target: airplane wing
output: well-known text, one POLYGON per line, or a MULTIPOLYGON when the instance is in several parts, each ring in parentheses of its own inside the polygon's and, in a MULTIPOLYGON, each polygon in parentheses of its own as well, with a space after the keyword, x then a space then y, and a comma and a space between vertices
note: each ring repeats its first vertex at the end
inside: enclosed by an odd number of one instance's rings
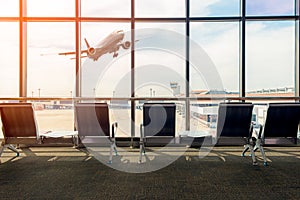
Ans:
MULTIPOLYGON (((66 55, 64 56, 68 55, 72 55, 77 53, 75 52, 60 52, 62 53, 58 53, 58 55, 66 55)), ((87 53, 89 51, 87 50, 83 50, 82 49, 81 54, 83 53, 87 53)))

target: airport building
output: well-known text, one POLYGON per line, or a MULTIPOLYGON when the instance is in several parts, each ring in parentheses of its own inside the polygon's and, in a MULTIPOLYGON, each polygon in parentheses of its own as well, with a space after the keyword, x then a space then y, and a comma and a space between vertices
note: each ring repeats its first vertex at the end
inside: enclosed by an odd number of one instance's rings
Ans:
MULTIPOLYGON (((250 123, 254 126, 254 132, 259 133, 267 122, 269 104, 297 104, 300 99, 300 26, 299 21, 300 0, 147 0, 112 0, 108 1, 86 0, 12 0, 0 2, 0 106, 1 120, 5 118, 1 106, 31 103, 37 130, 48 133, 56 131, 60 133, 46 142, 40 142, 48 137, 44 134, 36 144, 19 144, 21 155, 16 161, 9 149, 4 148, 0 161, 0 180, 7 181, 7 188, 0 185, 0 196, 25 199, 43 197, 38 189, 23 187, 24 181, 11 174, 25 166, 35 165, 35 159, 42 164, 36 165, 35 172, 30 173, 33 177, 26 176, 28 183, 33 180, 45 185, 38 177, 55 176, 49 168, 44 174, 39 168, 47 168, 49 160, 62 179, 51 179, 47 199, 69 197, 54 185, 65 183, 75 195, 69 194, 70 199, 96 198, 111 199, 189 199, 198 197, 194 191, 204 187, 204 197, 210 199, 223 197, 229 199, 242 197, 246 199, 263 197, 273 199, 299 199, 299 171, 292 179, 289 172, 300 166, 299 130, 291 144, 278 145, 272 138, 265 152, 273 156, 268 161, 275 175, 262 168, 245 176, 251 157, 246 161, 236 161, 240 150, 235 140, 223 146, 213 139, 206 140, 207 136, 196 136, 200 132, 217 132, 222 103, 253 104, 250 123), (69 143, 59 139, 62 133, 79 133, 79 117, 76 104, 107 104, 108 121, 117 123, 108 135, 117 130, 115 137, 109 141, 123 148, 119 153, 121 157, 115 166, 105 168, 107 185, 103 185, 97 194, 95 184, 104 176, 93 167, 105 160, 110 151, 106 149, 104 155, 98 156, 75 135, 69 143), (174 139, 172 144, 164 141, 147 145, 143 138, 147 132, 145 116, 149 112, 162 123, 174 122, 174 139), (205 185, 192 178, 194 169, 190 169, 205 162, 203 170, 221 168, 216 158, 226 164, 232 160, 234 164, 223 167, 227 170, 234 169, 233 177, 225 170, 226 183, 217 188, 215 182, 210 180, 216 175, 212 172, 205 176, 205 185), (91 175, 82 171, 85 166, 97 174, 85 189, 77 191, 71 181, 85 185, 84 177, 71 179, 65 178, 64 173, 72 176, 78 172, 90 179, 91 175), (167 170, 171 170, 172 189, 161 192, 169 184, 158 177, 158 186, 150 186, 146 183, 154 184, 159 173, 164 178, 168 174, 167 170), (165 148, 172 148, 167 152, 174 152, 173 146, 184 149, 174 162, 167 163, 170 154, 162 153, 165 148), (146 105, 160 103, 166 106, 166 110, 156 115, 146 105), (283 186, 276 178, 285 166, 289 167, 282 172, 288 181, 283 181, 286 191, 271 192, 283 186), (118 177, 126 177, 118 171, 130 174, 125 181, 121 181, 127 188, 118 193, 118 177), (199 159, 205 150, 200 148, 209 141, 214 146, 207 152, 208 158, 199 159), (139 165, 123 165, 133 162, 141 161, 151 163, 141 170, 139 165), (143 160, 146 147, 160 148, 149 152, 154 154, 143 160), (266 176, 270 177, 269 181, 257 179, 252 183, 249 176, 266 176), (164 116, 168 116, 171 109, 174 104, 175 113, 172 119, 159 120, 164 116), (248 193, 240 185, 246 184, 258 184, 248 193), (21 197, 12 193, 15 184, 20 188, 21 197), (264 195, 259 196, 265 184, 269 184, 264 195), (72 148, 80 143, 86 150, 72 148), (229 189, 228 183, 233 183, 236 189, 229 189), (239 165, 244 174, 238 177, 239 165), (55 163, 62 159, 61 168, 55 163), (229 146, 230 153, 222 153, 229 146), (180 181, 174 177, 180 173, 180 181), (142 185, 141 192, 134 193, 142 185), (272 167, 277 160, 280 164, 272 167), (130 184, 136 185, 128 190, 130 184)), ((88 120, 88 130, 93 129, 93 121, 99 122, 102 114, 95 111, 93 120, 88 120)), ((3 148, 8 142, 4 127, 0 132, 0 140, 3 148)), ((285 124, 284 120, 276 120, 278 124, 285 124)), ((293 115, 289 113, 289 119, 293 122, 293 115)))

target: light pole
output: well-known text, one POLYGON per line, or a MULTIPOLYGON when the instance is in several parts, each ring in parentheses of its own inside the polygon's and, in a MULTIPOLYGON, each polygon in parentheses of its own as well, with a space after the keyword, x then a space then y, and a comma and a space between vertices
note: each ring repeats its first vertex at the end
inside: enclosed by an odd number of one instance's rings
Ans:
POLYGON ((152 97, 152 88, 150 88, 150 97, 152 97))
POLYGON ((38 91, 39 99, 40 97, 40 93, 41 89, 39 87, 38 91))

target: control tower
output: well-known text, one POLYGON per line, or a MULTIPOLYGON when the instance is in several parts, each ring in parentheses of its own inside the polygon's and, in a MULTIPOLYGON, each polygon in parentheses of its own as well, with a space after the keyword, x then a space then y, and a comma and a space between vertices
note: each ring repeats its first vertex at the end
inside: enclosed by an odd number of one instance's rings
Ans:
POLYGON ((176 82, 170 82, 170 86, 173 91, 173 95, 175 96, 178 96, 180 93, 180 85, 176 82))

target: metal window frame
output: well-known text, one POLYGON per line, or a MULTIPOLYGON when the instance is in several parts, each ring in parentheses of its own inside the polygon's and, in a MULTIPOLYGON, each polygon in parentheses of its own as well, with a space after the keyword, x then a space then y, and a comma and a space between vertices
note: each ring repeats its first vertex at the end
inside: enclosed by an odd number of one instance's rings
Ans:
POLYGON ((300 19, 299 15, 300 5, 299 0, 294 1, 295 8, 294 15, 285 16, 281 15, 271 16, 246 16, 246 0, 240 0, 240 16, 212 17, 190 17, 190 0, 185 0, 185 17, 155 18, 141 18, 135 17, 135 0, 131 0, 131 10, 130 17, 121 18, 107 17, 81 17, 81 0, 75 0, 75 17, 27 17, 26 9, 27 5, 27 0, 19 0, 19 17, 0 17, 0 21, 9 22, 19 22, 19 60, 19 97, 23 98, 27 97, 27 22, 75 22, 75 35, 76 57, 75 71, 76 75, 76 87, 75 98, 81 97, 81 59, 80 55, 81 43, 81 22, 129 22, 131 25, 132 33, 131 40, 133 45, 131 51, 131 119, 133 122, 131 126, 132 132, 131 136, 134 136, 135 109, 135 82, 134 84, 135 76, 134 70, 135 68, 135 60, 134 43, 135 37, 134 32, 136 23, 141 22, 173 22, 171 23, 181 22, 185 23, 186 33, 186 63, 185 67, 187 84, 185 85, 186 93, 186 128, 188 131, 190 127, 189 116, 189 92, 190 72, 189 65, 190 48, 189 44, 190 40, 190 22, 231 22, 233 21, 240 22, 239 51, 239 97, 242 99, 246 97, 246 41, 246 21, 271 21, 273 20, 282 21, 286 20, 291 21, 295 21, 295 62, 294 74, 295 80, 294 84, 295 88, 295 97, 299 97, 300 93, 300 71, 299 62, 300 52, 299 48, 300 44, 300 19))

